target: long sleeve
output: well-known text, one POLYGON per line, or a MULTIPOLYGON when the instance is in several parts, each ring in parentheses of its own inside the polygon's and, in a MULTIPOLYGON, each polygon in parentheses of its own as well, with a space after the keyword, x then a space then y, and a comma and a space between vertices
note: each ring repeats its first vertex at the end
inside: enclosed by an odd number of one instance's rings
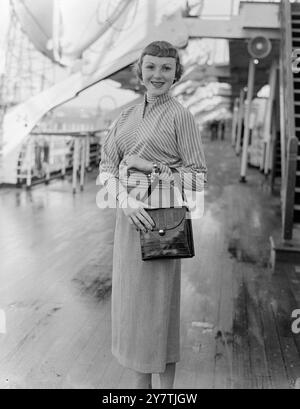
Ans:
POLYGON ((173 180, 177 185, 179 181, 184 188, 185 189, 195 191, 202 191, 207 180, 207 170, 200 132, 199 131, 193 115, 187 109, 183 109, 179 114, 175 116, 175 130, 177 141, 178 150, 181 160, 181 164, 173 168, 163 164, 161 166, 161 179, 166 179, 173 180))
POLYGON ((122 118, 122 113, 116 121, 115 121, 106 137, 102 148, 100 165, 99 166, 99 175, 98 180, 100 184, 104 186, 107 192, 115 199, 122 201, 127 198, 128 194, 126 188, 120 183, 119 176, 119 165, 122 158, 121 154, 118 150, 116 143, 116 134, 118 130, 118 126, 122 118))

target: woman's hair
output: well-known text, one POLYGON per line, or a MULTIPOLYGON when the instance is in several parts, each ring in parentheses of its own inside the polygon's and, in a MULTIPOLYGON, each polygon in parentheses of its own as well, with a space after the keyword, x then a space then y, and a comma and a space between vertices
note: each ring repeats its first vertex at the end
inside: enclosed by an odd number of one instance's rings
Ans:
POLYGON ((145 55, 149 55, 159 57, 171 57, 176 59, 176 67, 174 83, 180 80, 183 72, 183 67, 181 63, 178 51, 171 43, 164 41, 154 41, 146 46, 143 50, 135 66, 136 73, 139 79, 142 81, 142 67, 143 59, 145 55))

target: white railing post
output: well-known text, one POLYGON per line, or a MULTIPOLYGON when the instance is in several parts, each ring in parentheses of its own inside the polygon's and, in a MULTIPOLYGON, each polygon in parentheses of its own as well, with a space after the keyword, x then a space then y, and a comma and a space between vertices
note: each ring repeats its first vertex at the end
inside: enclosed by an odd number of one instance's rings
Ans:
POLYGON ((85 166, 86 163, 85 158, 86 160, 85 155, 86 150, 85 148, 86 144, 86 140, 84 136, 80 138, 81 140, 81 146, 80 155, 81 153, 80 162, 80 190, 83 191, 84 187, 85 166))
POLYGON ((231 139, 232 147, 234 147, 236 142, 237 131, 238 115, 238 98, 235 98, 233 111, 232 126, 232 132, 231 139))
POLYGON ((73 165, 72 184, 72 189, 74 195, 76 193, 77 177, 77 173, 79 158, 79 138, 77 137, 73 137, 74 141, 73 160, 73 165))
POLYGON ((283 184, 284 179, 285 181, 286 161, 286 146, 285 123, 285 112, 286 108, 285 104, 284 87, 284 83, 283 58, 283 54, 281 49, 280 53, 279 66, 279 92, 280 114, 280 136, 281 158, 281 176, 282 186, 283 184))
POLYGON ((264 170, 264 174, 267 175, 269 171, 270 167, 270 162, 271 140, 271 124, 273 109, 276 85, 277 65, 277 61, 274 60, 271 66, 269 78, 269 86, 270 92, 267 104, 265 123, 264 132, 265 156, 263 154, 264 160, 262 168, 264 170))
POLYGON ((62 178, 64 178, 66 174, 66 138, 63 138, 63 148, 62 163, 61 174, 62 178))
POLYGON ((32 137, 30 137, 28 144, 28 150, 26 156, 26 187, 29 188, 31 187, 32 178, 31 171, 32 165, 33 151, 32 153, 33 149, 32 137))
POLYGON ((248 154, 249 136, 250 132, 250 117, 251 109, 253 94, 255 75, 255 64, 253 59, 251 58, 249 63, 248 82, 247 98, 245 110, 245 128, 243 140, 243 147, 241 165, 241 169, 240 182, 246 182, 247 158, 248 154))

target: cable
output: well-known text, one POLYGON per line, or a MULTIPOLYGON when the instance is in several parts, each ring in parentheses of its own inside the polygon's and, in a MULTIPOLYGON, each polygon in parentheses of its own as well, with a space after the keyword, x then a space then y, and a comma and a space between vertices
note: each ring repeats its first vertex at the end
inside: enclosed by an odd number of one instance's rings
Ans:
MULTIPOLYGON (((104 24, 102 24, 101 32, 99 34, 97 39, 93 41, 90 41, 90 45, 88 45, 86 49, 90 49, 91 45, 95 43, 100 37, 104 35, 111 26, 112 22, 107 22, 104 24)), ((128 8, 129 4, 130 4, 131 0, 124 0, 122 1, 123 5, 116 10, 116 17, 113 19, 117 20, 126 8, 128 8)), ((82 38, 84 34, 88 29, 90 27, 90 23, 95 17, 94 18, 95 13, 94 12, 88 23, 83 30, 81 35, 80 38, 82 38)), ((95 10, 97 16, 98 13, 99 7, 99 2, 98 0, 96 11, 95 10)), ((100 26, 99 20, 95 22, 100 26)), ((92 52, 98 53, 97 51, 92 50, 92 52)), ((84 49, 83 52, 85 51, 84 49)))
MULTIPOLYGON (((162 5, 159 10, 160 13, 164 13, 162 12, 169 8, 169 3, 165 3, 163 7, 162 5)), ((90 47, 84 51, 93 51, 91 52, 94 53, 98 53, 102 50, 96 50, 98 49, 94 48, 91 50, 90 47)), ((135 28, 136 29, 141 28, 139 27, 145 26, 146 22, 144 20, 143 22, 136 25, 135 28)), ((136 37, 136 31, 131 35, 136 37)), ((130 35, 127 39, 127 42, 130 38, 130 35)), ((97 39, 96 41, 98 41, 97 39)), ((141 49, 142 51, 142 48, 141 49)))
MULTIPOLYGON (((100 19, 100 15, 101 13, 100 11, 101 3, 99 0, 96 12, 97 19, 97 23, 101 26, 108 23, 111 27, 113 23, 110 22, 110 18, 109 11, 110 4, 109 4, 108 0, 104 0, 106 1, 106 7, 105 18, 102 22, 100 19)), ((117 6, 115 6, 112 13, 111 14, 116 11, 122 2, 122 0, 120 0, 117 6)), ((129 5, 131 0, 129 0, 128 6, 129 5)))
POLYGON ((88 30, 90 26, 91 21, 94 19, 95 12, 96 14, 97 15, 99 7, 99 0, 98 1, 97 6, 95 10, 91 15, 91 17, 86 25, 82 30, 80 34, 79 36, 78 34, 78 38, 80 39, 83 38, 83 37, 88 30))
MULTIPOLYGON (((91 22, 94 20, 96 14, 96 21, 99 26, 103 26, 108 23, 110 27, 112 23, 105 21, 103 22, 99 21, 99 15, 100 3, 101 5, 100 0, 98 0, 98 2, 96 8, 92 14, 91 13, 91 17, 85 26, 82 30, 80 34, 77 38, 81 39, 83 38, 90 27, 91 22)), ((123 0, 123 2, 128 3, 126 7, 128 6, 131 0, 123 0)))
POLYGON ((110 16, 108 13, 109 7, 109 3, 107 4, 106 17, 106 23, 107 21, 110 25, 110 27, 116 31, 121 32, 127 31, 132 25, 137 15, 138 7, 138 0, 133 0, 135 3, 133 13, 133 15, 129 24, 127 24, 127 27, 118 28, 114 26, 114 23, 110 22, 110 16))
MULTIPOLYGON (((121 29, 117 31, 113 26, 113 22, 109 21, 109 16, 105 21, 101 23, 103 25, 108 24, 109 27, 107 28, 106 33, 109 28, 113 29, 117 32, 112 34, 110 38, 106 40, 106 44, 102 44, 102 50, 104 46, 107 48, 112 48, 115 44, 115 42, 114 37, 116 33, 121 32, 129 29, 131 27, 129 27, 123 30, 121 29)), ((132 0, 134 1, 135 1, 135 5, 134 14, 130 23, 130 26, 132 25, 135 19, 137 14, 138 6, 137 0, 132 0)), ((97 49, 97 47, 95 48, 91 45, 87 50, 90 52, 98 55, 101 50, 97 49)), ((124 9, 128 8, 130 4, 131 0, 129 0, 128 4, 126 5, 124 9)), ((98 3, 98 7, 97 16, 99 13, 99 9, 100 3, 98 3)), ((101 38, 101 36, 93 43, 94 44, 101 38)), ((120 16, 120 15, 115 18, 117 21, 120 16)), ((108 12, 108 7, 106 10, 106 15, 108 12)), ((99 21, 98 19, 98 24, 100 24, 99 21)))

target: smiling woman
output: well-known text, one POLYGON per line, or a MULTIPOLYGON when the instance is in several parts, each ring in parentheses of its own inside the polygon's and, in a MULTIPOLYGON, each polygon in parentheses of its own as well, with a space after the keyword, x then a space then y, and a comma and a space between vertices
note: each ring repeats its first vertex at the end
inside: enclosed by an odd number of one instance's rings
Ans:
MULTIPOLYGON (((112 287, 112 352, 122 365, 134 370, 136 375, 136 388, 151 388, 151 374, 160 373, 161 388, 173 388, 176 362, 180 360, 180 293, 181 259, 160 259, 143 261, 141 255, 140 231, 147 232, 153 230, 155 224, 145 208, 183 207, 182 196, 175 198, 174 187, 179 181, 179 187, 184 183, 184 189, 201 191, 206 180, 206 167, 199 130, 191 113, 168 94, 172 85, 181 78, 182 70, 177 49, 171 44, 164 41, 157 41, 148 45, 143 51, 137 63, 137 75, 144 84, 147 91, 143 103, 131 106, 123 111, 109 133, 103 146, 100 168, 100 180, 107 190, 118 202, 116 226, 115 230, 112 287), (147 185, 152 178, 159 182, 153 190, 149 206, 147 198, 138 199, 126 181, 122 184, 124 175, 131 171, 143 176, 147 185), (170 205, 170 197, 174 198, 174 206, 170 205)), ((133 188, 143 188, 140 183, 133 188)))

